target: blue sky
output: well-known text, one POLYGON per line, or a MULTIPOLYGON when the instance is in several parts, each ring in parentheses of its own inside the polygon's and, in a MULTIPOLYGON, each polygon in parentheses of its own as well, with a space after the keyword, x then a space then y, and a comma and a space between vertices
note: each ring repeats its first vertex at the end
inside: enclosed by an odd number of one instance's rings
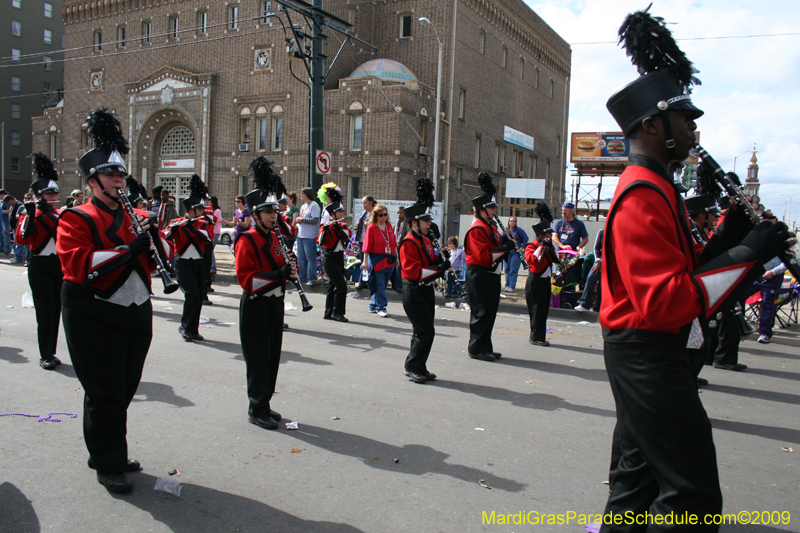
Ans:
MULTIPOLYGON (((793 195, 791 216, 800 224, 800 73, 800 1, 776 1, 712 0, 706 1, 672 0, 654 2, 651 13, 664 17, 682 49, 700 71, 701 86, 694 89, 693 102, 707 113, 698 120, 701 143, 726 170, 733 170, 734 158, 756 145, 762 202, 780 217, 789 216, 789 200, 780 194, 793 195), (746 38, 741 36, 786 34, 796 35, 746 38), (737 36, 731 39, 707 38, 737 36)), ((618 131, 604 105, 611 94, 638 75, 623 50, 615 45, 617 30, 627 13, 647 7, 649 1, 619 0, 615 2, 550 0, 523 0, 573 47, 569 131, 618 131), (597 42, 609 44, 580 44, 597 42)), ((736 172, 744 179, 751 154, 747 152, 736 159, 736 172)), ((614 192, 604 179, 603 198, 614 192)), ((568 173, 567 188, 571 180, 568 173)))

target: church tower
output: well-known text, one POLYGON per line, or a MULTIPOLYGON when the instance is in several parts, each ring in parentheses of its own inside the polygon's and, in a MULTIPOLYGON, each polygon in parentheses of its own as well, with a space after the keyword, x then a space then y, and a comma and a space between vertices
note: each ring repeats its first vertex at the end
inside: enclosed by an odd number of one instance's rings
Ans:
POLYGON ((744 186, 745 192, 748 196, 759 196, 760 183, 758 179, 758 173, 759 167, 757 163, 756 153, 757 153, 756 147, 754 143, 753 155, 750 160, 747 171, 747 175, 744 186))

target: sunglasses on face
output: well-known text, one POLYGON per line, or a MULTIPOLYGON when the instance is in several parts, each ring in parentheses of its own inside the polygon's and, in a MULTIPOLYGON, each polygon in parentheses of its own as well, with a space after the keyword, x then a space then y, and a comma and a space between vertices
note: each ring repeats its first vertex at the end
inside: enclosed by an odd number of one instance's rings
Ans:
POLYGON ((235 200, 235 203, 241 203, 241 200, 235 200))
POLYGON ((388 213, 381 213, 376 216, 380 217, 383 217, 388 216, 388 213))

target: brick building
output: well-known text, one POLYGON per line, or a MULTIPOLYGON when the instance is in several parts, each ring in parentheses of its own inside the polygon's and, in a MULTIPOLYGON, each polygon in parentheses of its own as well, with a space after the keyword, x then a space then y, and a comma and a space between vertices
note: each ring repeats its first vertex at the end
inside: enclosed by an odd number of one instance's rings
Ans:
MULTIPOLYGON (((63 48, 62 39, 64 26, 61 20, 62 5, 61 0, 4 0, 0 13, 6 21, 0 34, 0 69, 3 73, 0 85, 0 132, 2 136, 2 157, 0 173, 3 178, 5 188, 20 200, 31 184, 31 160, 29 156, 32 150, 31 119, 41 115, 44 108, 58 104, 63 84, 63 74, 59 51, 63 48)), ((51 154, 51 147, 46 144, 39 147, 41 151, 51 154)))
MULTIPOLYGON (((444 44, 440 169, 437 193, 448 214, 468 213, 479 170, 490 171, 503 192, 503 177, 545 178, 547 196, 557 205, 564 197, 565 147, 571 48, 520 0, 377 0, 369 2, 326 1, 323 9, 353 24, 352 33, 379 49, 376 54, 356 43, 346 45, 325 83, 325 149, 333 154, 331 177, 349 198, 370 194, 378 198, 413 200, 416 177, 433 175, 438 44, 434 29, 444 44), (533 151, 503 139, 507 127, 533 139, 533 151), (434 26, 417 22, 426 16, 434 26)), ((129 170, 150 188, 160 183, 183 197, 191 173, 200 173, 229 214, 233 196, 249 188, 247 167, 254 156, 263 154, 276 163, 288 188, 297 190, 308 181, 308 89, 297 78, 307 82, 302 61, 290 60, 286 52, 286 11, 277 1, 235 0, 208 5, 197 0, 109 0, 102 2, 63 0, 66 42, 65 98, 63 107, 49 109, 34 121, 35 146, 53 141, 58 145, 58 164, 67 190, 83 184, 76 161, 88 146, 83 123, 90 110, 105 105, 119 116, 130 142, 129 170)), ((335 55, 344 36, 326 29, 328 63, 335 55)), ((447 232, 454 231, 457 217, 451 216, 447 232)), ((528 203, 501 197, 504 204, 528 203)), ((292 24, 304 22, 293 13, 292 24)))

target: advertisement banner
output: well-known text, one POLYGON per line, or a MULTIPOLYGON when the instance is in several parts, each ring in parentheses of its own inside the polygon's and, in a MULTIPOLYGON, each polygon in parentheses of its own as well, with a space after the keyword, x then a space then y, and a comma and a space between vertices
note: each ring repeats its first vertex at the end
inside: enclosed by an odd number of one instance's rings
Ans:
POLYGON ((504 125, 504 141, 521 147, 531 151, 534 151, 534 138, 531 136, 504 125))
MULTIPOLYGON (((572 132, 571 137, 571 144, 570 163, 627 163, 630 149, 629 142, 621 132, 612 132, 578 133, 572 132)), ((697 165, 697 155, 693 149, 685 162, 697 165)), ((700 138, 700 131, 695 131, 696 143, 700 138)))

